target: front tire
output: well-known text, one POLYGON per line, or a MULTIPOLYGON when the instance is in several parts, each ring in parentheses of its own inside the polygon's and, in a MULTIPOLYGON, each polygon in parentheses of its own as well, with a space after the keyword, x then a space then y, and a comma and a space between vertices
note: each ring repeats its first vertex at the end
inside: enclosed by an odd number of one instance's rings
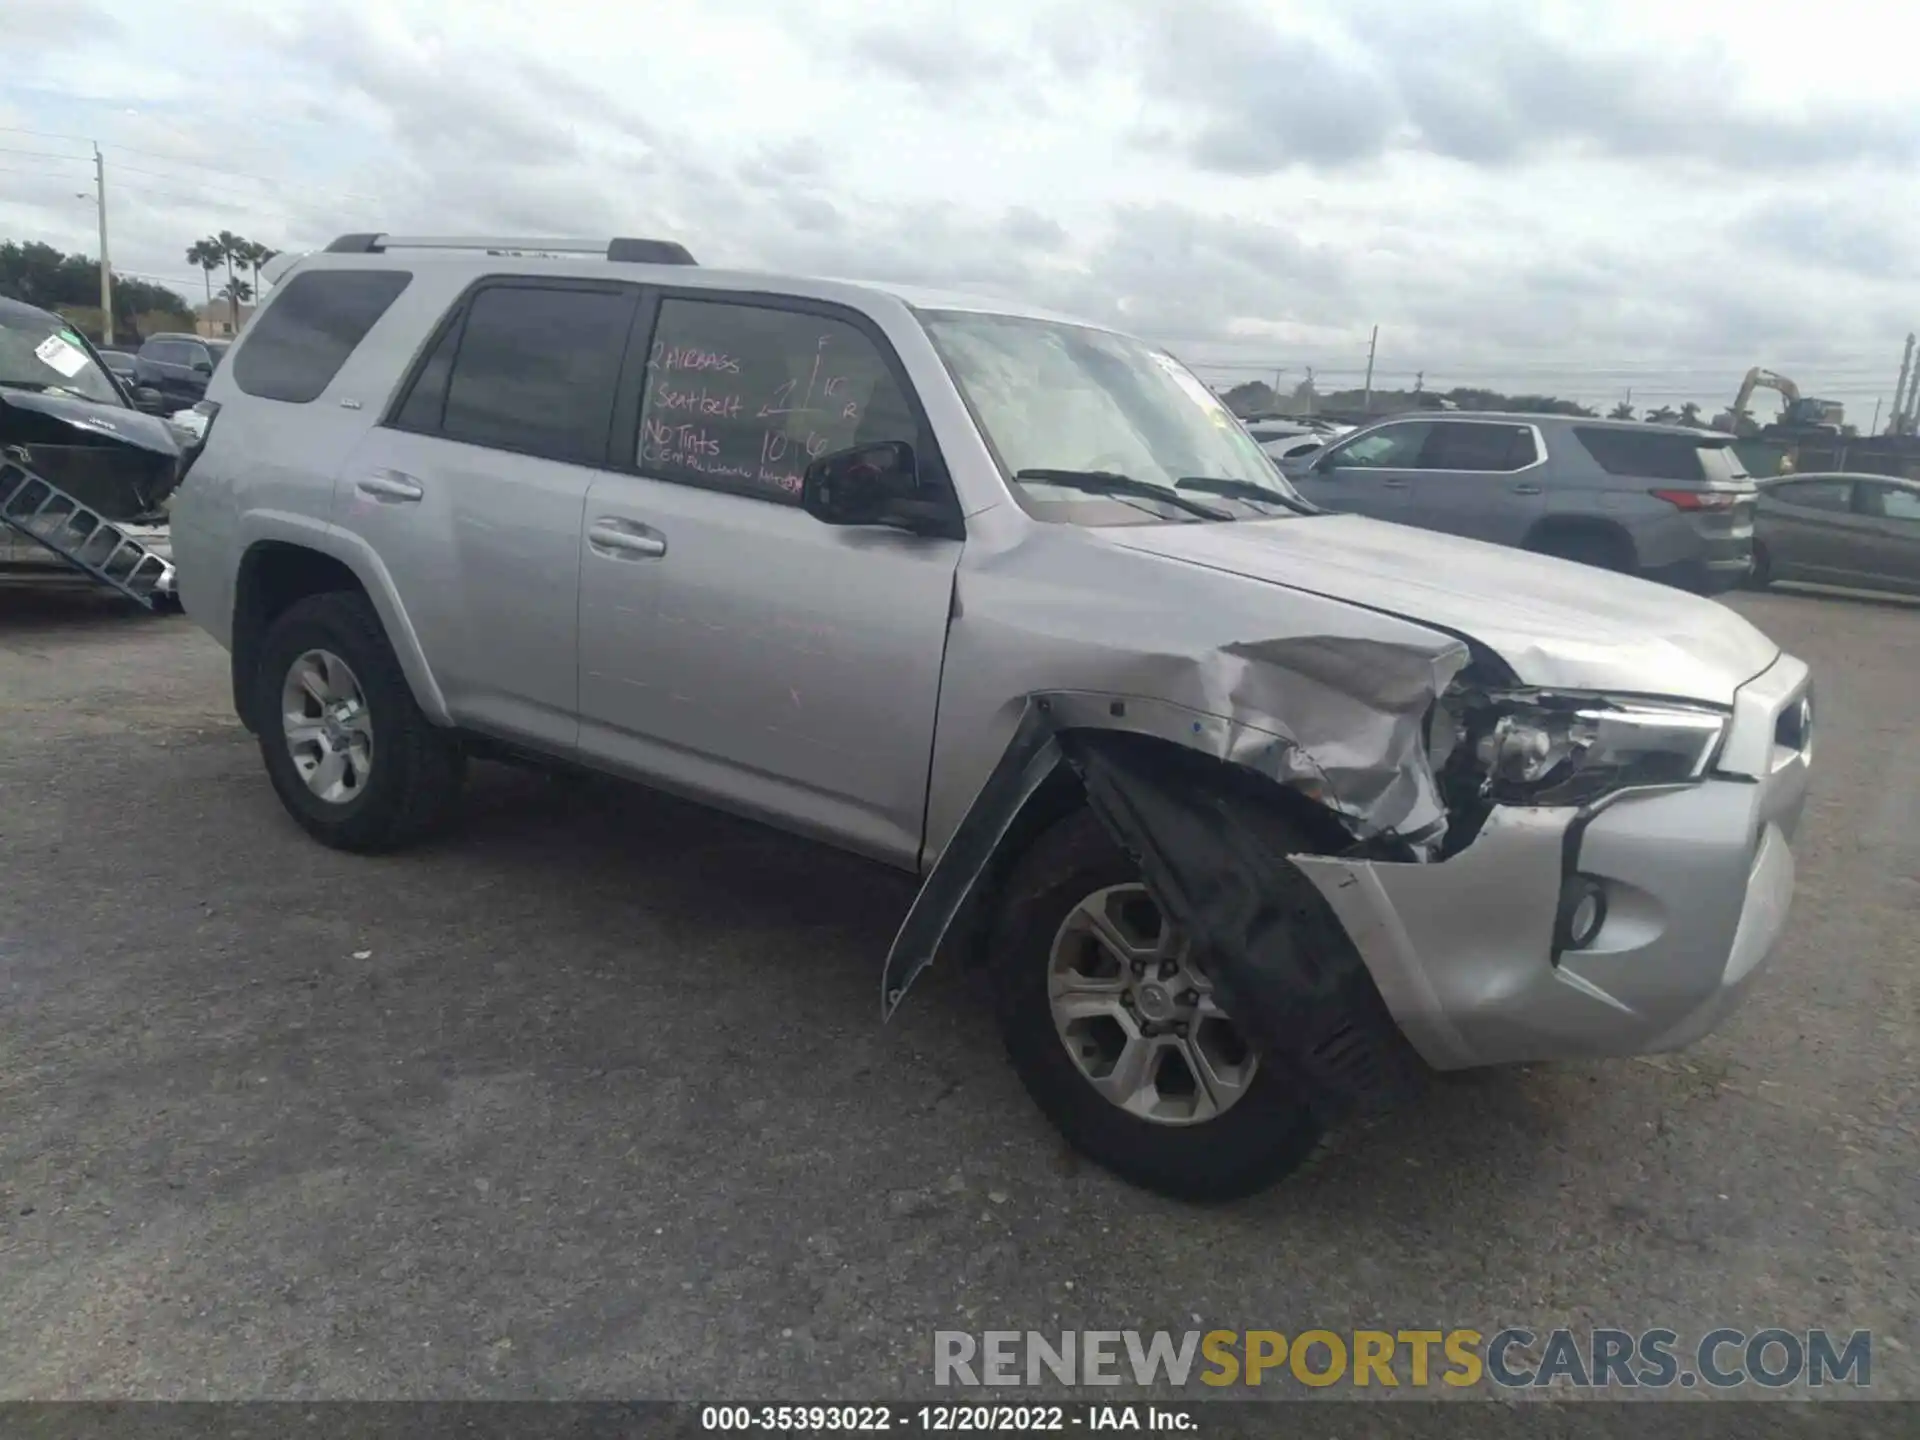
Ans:
POLYGON ((1013 1065, 1034 1101, 1074 1147, 1135 1185, 1181 1199, 1216 1202, 1256 1193, 1300 1166, 1314 1152, 1323 1132, 1296 1074, 1283 1056, 1253 1054, 1212 997, 1210 982, 1184 959, 1184 945, 1162 920, 1136 869, 1089 812, 1080 809, 1045 831, 1013 867, 994 934, 990 975, 1002 1037, 1013 1065))
POLYGON ((464 755, 455 737, 430 723, 419 709, 370 601, 353 591, 303 597, 280 615, 262 638, 254 678, 252 712, 267 773, 285 808, 310 835, 331 847, 358 852, 388 851, 424 837, 446 817, 464 776, 464 755))

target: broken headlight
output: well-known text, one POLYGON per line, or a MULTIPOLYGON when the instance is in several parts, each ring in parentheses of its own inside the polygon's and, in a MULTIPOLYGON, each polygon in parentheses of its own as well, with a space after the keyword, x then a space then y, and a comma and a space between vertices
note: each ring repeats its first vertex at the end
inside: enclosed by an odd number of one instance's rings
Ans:
POLYGON ((1435 709, 1431 741, 1434 764, 1456 793, 1470 783, 1480 799, 1509 805, 1582 805, 1621 789, 1691 783, 1709 769, 1729 721, 1725 713, 1677 704, 1616 701, 1597 696, 1483 693, 1451 695, 1435 709))

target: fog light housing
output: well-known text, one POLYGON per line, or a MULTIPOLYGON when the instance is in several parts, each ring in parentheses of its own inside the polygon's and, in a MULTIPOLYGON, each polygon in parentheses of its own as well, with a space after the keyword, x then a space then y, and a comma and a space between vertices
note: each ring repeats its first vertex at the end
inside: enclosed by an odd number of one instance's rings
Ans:
POLYGON ((1576 875, 1568 878, 1563 886, 1556 916, 1555 933, 1555 952, 1585 949, 1596 939, 1606 920, 1607 898, 1604 885, 1591 877, 1576 875))

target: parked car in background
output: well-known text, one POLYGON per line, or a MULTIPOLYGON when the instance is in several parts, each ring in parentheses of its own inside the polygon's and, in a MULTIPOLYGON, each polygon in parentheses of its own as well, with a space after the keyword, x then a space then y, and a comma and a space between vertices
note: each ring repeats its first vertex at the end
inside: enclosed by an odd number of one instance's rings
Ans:
POLYGON ((1766 478, 1760 482, 1751 583, 1761 588, 1777 580, 1801 581, 1920 594, 1920 482, 1876 475, 1837 473, 1805 473, 1766 478))
POLYGON ((136 366, 134 353, 118 350, 98 350, 101 362, 112 375, 130 389, 135 383, 136 366))
POLYGON ((1710 593, 1741 583, 1751 567, 1755 487, 1732 449, 1733 437, 1688 428, 1550 415, 1454 412, 1402 415, 1364 428, 1305 456, 1282 460, 1282 468, 1312 502, 1332 509, 1513 546, 1710 593))
POLYGON ((148 337, 135 356, 135 385, 153 388, 172 406, 190 405, 204 397, 208 382, 227 350, 230 342, 181 333, 163 333, 148 337))

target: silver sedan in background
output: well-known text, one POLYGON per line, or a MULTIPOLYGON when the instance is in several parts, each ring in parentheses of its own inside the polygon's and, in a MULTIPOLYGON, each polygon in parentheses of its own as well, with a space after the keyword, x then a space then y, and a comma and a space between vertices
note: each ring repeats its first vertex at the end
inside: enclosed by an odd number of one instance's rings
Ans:
POLYGON ((1920 594, 1920 482, 1878 475, 1806 472, 1761 480, 1756 518, 1752 584, 1761 588, 1775 581, 1800 581, 1920 594))

